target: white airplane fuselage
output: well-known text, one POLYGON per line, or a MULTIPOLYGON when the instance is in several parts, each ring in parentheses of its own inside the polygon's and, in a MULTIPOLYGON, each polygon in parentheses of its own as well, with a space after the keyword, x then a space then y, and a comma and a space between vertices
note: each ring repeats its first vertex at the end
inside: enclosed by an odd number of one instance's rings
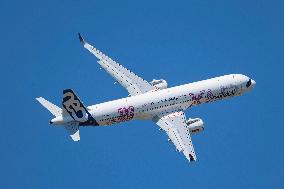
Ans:
MULTIPOLYGON (((157 114, 175 110, 185 110, 193 106, 228 98, 240 95, 252 89, 255 85, 255 81, 244 75, 238 74, 232 74, 223 76, 187 84, 160 90, 151 91, 140 95, 128 97, 86 107, 90 113, 97 122, 99 126, 111 125, 114 124, 135 119, 151 119, 157 114)), ((66 115, 62 116, 59 116, 51 120, 51 123, 57 125, 63 125, 74 121, 71 116, 66 115)), ((90 126, 88 125, 80 125, 83 126, 90 126)))
POLYGON ((78 33, 79 40, 82 46, 97 58, 97 62, 102 70, 103 68, 118 83, 128 91, 128 97, 89 106, 85 106, 73 89, 68 88, 63 90, 62 102, 60 107, 42 97, 37 97, 36 100, 55 117, 49 123, 55 126, 62 126, 68 133, 72 140, 76 142, 80 140, 80 126, 108 126, 132 120, 150 120, 158 126, 159 130, 163 130, 178 152, 182 152, 185 157, 189 162, 196 161, 197 157, 193 145, 191 135, 199 133, 204 130, 204 121, 200 118, 186 118, 185 110, 198 105, 237 96, 249 91, 255 86, 256 82, 247 76, 240 74, 232 74, 173 87, 168 88, 168 84, 166 80, 162 79, 154 79, 151 81, 147 81, 111 58, 90 44, 78 33))

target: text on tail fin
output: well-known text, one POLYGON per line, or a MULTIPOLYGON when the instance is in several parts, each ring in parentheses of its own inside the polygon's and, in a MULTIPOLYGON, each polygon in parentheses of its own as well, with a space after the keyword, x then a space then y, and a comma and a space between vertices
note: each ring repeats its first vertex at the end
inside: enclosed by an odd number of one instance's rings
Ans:
POLYGON ((62 104, 65 111, 76 121, 80 122, 80 125, 98 125, 98 124, 94 118, 91 115, 80 100, 77 96, 73 91, 72 89, 67 89, 63 91, 63 100, 62 104))

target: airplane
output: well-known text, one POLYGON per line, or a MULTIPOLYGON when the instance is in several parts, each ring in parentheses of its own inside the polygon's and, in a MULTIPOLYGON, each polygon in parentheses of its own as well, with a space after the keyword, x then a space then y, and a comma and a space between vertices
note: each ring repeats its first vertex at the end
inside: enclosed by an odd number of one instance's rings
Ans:
POLYGON ((168 135, 168 140, 174 144, 177 152, 182 152, 189 162, 198 160, 191 139, 191 135, 196 134, 204 130, 204 124, 202 119, 198 118, 190 119, 186 119, 185 110, 189 109, 194 106, 238 96, 251 90, 257 84, 254 80, 242 74, 231 74, 169 88, 167 82, 163 79, 155 79, 150 82, 145 80, 112 59, 91 45, 78 33, 80 43, 98 59, 98 64, 118 82, 122 86, 128 91, 129 95, 128 97, 89 106, 85 106, 72 89, 63 90, 62 109, 41 97, 35 99, 55 116, 49 123, 55 126, 63 126, 69 133, 74 142, 80 140, 79 128, 93 126, 108 126, 136 119, 141 120, 151 120, 158 125, 160 130, 164 131, 168 135))

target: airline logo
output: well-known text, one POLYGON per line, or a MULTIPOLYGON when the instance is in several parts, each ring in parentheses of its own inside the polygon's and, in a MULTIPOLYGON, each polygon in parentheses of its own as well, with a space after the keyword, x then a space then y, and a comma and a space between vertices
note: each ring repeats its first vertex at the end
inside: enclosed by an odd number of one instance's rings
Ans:
POLYGON ((132 106, 127 107, 119 108, 118 111, 119 115, 120 115, 118 119, 120 120, 118 121, 127 121, 133 119, 134 115, 134 107, 132 106))
POLYGON ((65 92, 63 98, 63 105, 64 107, 70 115, 74 120, 80 122, 84 122, 88 120, 88 116, 87 112, 80 101, 79 100, 71 91, 69 92, 65 92))

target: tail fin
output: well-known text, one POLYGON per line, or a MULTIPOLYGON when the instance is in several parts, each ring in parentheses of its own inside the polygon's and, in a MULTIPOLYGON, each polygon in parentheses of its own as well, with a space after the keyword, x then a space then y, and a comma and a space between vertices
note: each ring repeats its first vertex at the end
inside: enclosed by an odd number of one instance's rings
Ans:
POLYGON ((62 111, 62 109, 48 101, 42 97, 39 97, 35 99, 37 100, 37 101, 48 110, 49 110, 49 112, 53 114, 53 115, 57 117, 57 116, 61 115, 62 111))
POLYGON ((86 125, 98 125, 98 124, 94 118, 91 115, 83 104, 77 96, 73 91, 72 89, 67 89, 63 91, 63 103, 62 101, 63 109, 63 115, 67 113, 74 119, 74 121, 80 122, 78 123, 83 126, 86 125))

